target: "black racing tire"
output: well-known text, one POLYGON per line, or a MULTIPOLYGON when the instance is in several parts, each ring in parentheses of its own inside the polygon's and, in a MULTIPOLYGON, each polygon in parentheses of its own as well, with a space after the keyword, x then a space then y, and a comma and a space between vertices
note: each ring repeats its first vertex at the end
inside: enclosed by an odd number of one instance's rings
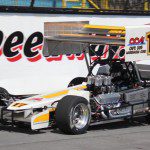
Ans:
POLYGON ((78 78, 74 78, 73 81, 72 79, 68 86, 69 87, 79 85, 83 83, 84 82, 86 82, 86 78, 84 77, 76 77, 78 78))
MULTIPOLYGON (((69 96, 66 96, 59 101, 56 110, 56 124, 59 129, 63 132, 67 134, 82 134, 86 132, 88 127, 89 127, 90 122, 91 118, 91 110, 88 102, 85 98, 77 96, 67 95, 69 96), (72 119, 71 119, 74 115, 75 117, 75 113, 72 113, 80 106, 84 106, 84 111, 81 111, 80 109, 80 113, 85 116, 86 119, 83 119, 85 117, 80 117, 82 118, 82 121, 80 121, 74 123, 76 124, 71 124, 71 122, 73 123, 72 119), (77 127, 78 123, 79 122, 79 127, 78 125, 77 127), (83 125, 82 123, 83 120, 83 125), (80 125, 81 122, 81 127, 80 125)), ((77 112, 76 116, 78 114, 77 112)))
POLYGON ((7 90, 1 87, 0 86, 0 106, 7 106, 6 102, 5 104, 4 101, 1 100, 2 98, 6 98, 4 99, 9 100, 11 97, 7 90))

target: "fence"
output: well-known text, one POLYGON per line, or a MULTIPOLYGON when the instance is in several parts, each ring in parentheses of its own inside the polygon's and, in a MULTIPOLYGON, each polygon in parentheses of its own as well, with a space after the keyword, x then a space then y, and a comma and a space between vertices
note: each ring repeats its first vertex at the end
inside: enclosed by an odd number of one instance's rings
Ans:
POLYGON ((139 14, 143 15, 146 14, 150 14, 150 0, 0 0, 0 11, 3 12, 5 11, 10 12, 28 12, 47 13, 83 13, 87 14, 91 13, 102 14, 139 14))

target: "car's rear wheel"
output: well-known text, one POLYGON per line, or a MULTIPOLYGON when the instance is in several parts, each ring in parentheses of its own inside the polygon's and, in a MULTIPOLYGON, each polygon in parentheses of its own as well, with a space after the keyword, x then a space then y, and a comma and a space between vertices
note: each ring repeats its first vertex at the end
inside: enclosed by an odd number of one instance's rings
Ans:
POLYGON ((60 100, 57 106, 56 113, 56 124, 59 129, 65 133, 70 134, 82 134, 86 132, 88 127, 90 123, 91 115, 91 111, 88 102, 85 98, 77 96, 67 96, 63 98, 60 100))

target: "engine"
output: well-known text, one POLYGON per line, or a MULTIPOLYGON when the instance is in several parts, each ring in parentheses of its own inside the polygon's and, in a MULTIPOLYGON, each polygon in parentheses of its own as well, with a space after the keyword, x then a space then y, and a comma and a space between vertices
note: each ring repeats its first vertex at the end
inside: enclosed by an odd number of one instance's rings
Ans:
MULTIPOLYGON (((121 113, 119 109, 115 109, 113 108, 118 108, 120 107, 122 102, 121 101, 121 94, 117 92, 115 92, 115 87, 112 83, 111 81, 112 77, 108 75, 98 75, 94 76, 89 76, 88 79, 87 86, 89 90, 90 90, 93 95, 93 98, 91 99, 92 103, 91 105, 94 104, 95 101, 99 107, 98 106, 100 113, 99 112, 100 116, 101 117, 104 119, 121 117, 122 115, 127 116, 131 114, 131 109, 132 108, 128 109, 122 113, 121 113)), ((94 105, 92 108, 96 108, 94 105)), ((95 110, 93 109, 93 111, 97 111, 95 110)))
POLYGON ((95 76, 89 76, 88 79, 87 86, 90 91, 93 91, 94 96, 95 95, 107 93, 110 93, 114 91, 114 86, 113 86, 111 81, 112 77, 111 76, 103 75, 97 75, 95 76))
MULTIPOLYGON (((92 93, 91 100, 91 107, 93 112, 97 112, 95 113, 100 115, 98 116, 104 118, 102 119, 107 119, 125 117, 129 116, 133 113, 132 111, 132 107, 129 105, 127 104, 131 104, 143 101, 147 101, 148 97, 148 90, 143 88, 143 87, 134 88, 128 89, 130 88, 124 88, 124 86, 120 86, 121 84, 118 84, 120 89, 118 91, 118 86, 112 82, 113 78, 113 76, 110 76, 110 74, 108 70, 108 66, 104 65, 106 66, 102 66, 98 71, 97 75, 93 76, 95 75, 88 76, 87 85, 88 90, 92 93)), ((140 110, 144 111, 147 106, 141 105, 137 106, 134 107, 134 113, 138 112, 140 110)))
POLYGON ((93 95, 93 96, 97 102, 101 105, 116 104, 120 99, 120 94, 115 92, 115 87, 112 82, 112 77, 108 74, 110 74, 109 69, 110 71, 110 67, 109 65, 106 65, 99 67, 97 74, 97 75, 93 76, 95 75, 88 76, 87 85, 88 89, 93 95))

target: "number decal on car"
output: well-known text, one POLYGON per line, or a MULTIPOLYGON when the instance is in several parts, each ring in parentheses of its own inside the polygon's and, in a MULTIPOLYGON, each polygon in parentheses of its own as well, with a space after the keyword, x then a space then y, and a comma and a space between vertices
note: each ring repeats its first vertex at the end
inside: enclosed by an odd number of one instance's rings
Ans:
POLYGON ((148 41, 147 46, 147 54, 150 55, 150 32, 148 32, 146 37, 147 43, 148 41))

